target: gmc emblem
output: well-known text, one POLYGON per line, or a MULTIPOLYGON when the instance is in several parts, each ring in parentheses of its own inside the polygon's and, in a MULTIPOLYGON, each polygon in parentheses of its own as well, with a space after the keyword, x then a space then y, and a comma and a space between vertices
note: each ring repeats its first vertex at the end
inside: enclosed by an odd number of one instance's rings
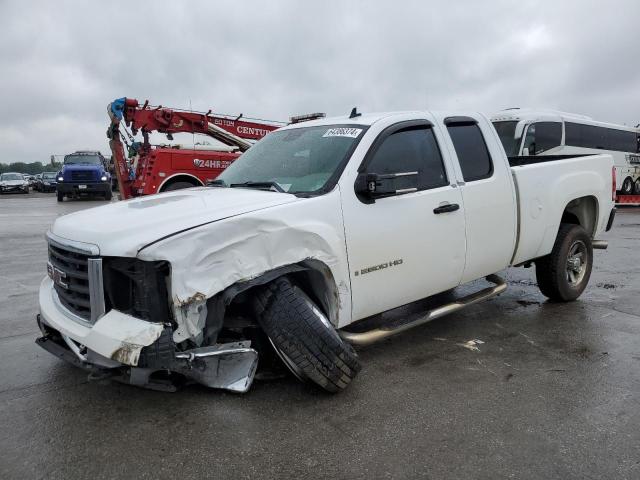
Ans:
POLYGON ((63 288, 68 289, 68 284, 69 283, 65 282, 66 278, 66 273, 55 267, 49 262, 47 264, 47 271, 48 275, 53 281, 57 285, 63 288))

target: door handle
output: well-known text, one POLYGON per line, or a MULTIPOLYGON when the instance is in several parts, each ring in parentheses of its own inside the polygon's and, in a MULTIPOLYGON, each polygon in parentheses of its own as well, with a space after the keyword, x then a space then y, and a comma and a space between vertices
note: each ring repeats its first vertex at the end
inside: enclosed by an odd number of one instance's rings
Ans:
POLYGON ((451 212, 458 210, 460 208, 459 204, 447 204, 437 207, 433 210, 434 214, 439 214, 451 212))

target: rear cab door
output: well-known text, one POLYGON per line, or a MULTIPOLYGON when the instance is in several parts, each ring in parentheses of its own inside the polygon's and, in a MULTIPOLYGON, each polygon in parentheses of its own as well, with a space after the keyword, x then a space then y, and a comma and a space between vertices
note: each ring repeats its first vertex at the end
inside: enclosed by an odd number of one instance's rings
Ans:
POLYGON ((465 264, 461 284, 502 270, 510 264, 514 252, 517 235, 517 204, 516 193, 509 166, 504 150, 497 134, 491 123, 481 114, 473 113, 455 116, 436 114, 438 126, 447 133, 444 137, 455 167, 458 180, 457 185, 461 193, 464 205, 465 231, 467 242, 465 264))

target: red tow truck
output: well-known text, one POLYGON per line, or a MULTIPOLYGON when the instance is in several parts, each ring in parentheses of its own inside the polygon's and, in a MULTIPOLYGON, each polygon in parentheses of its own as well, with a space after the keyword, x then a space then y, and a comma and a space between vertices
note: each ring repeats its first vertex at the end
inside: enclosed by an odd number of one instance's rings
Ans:
POLYGON ((111 122, 107 134, 121 199, 196 186, 202 186, 214 179, 238 157, 252 145, 251 141, 259 140, 268 133, 284 125, 285 123, 243 118, 242 114, 236 117, 226 115, 212 114, 211 110, 205 113, 168 108, 161 106, 150 106, 148 100, 142 105, 135 99, 125 97, 115 100, 108 105, 108 111, 111 122), (170 141, 175 133, 206 134, 224 145, 218 146, 198 145, 188 148, 177 146, 155 146, 150 143, 149 134, 155 131, 165 134, 170 141), (134 136, 142 132, 143 142, 136 142, 134 136), (126 128, 121 130, 123 120, 126 128))

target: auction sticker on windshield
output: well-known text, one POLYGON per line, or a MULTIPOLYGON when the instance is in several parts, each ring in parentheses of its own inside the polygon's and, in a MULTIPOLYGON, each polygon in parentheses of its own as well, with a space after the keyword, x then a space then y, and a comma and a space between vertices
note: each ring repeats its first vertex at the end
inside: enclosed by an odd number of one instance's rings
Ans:
POLYGON ((327 130, 323 137, 344 137, 357 138, 362 131, 362 129, 356 128, 346 128, 332 128, 327 130))

